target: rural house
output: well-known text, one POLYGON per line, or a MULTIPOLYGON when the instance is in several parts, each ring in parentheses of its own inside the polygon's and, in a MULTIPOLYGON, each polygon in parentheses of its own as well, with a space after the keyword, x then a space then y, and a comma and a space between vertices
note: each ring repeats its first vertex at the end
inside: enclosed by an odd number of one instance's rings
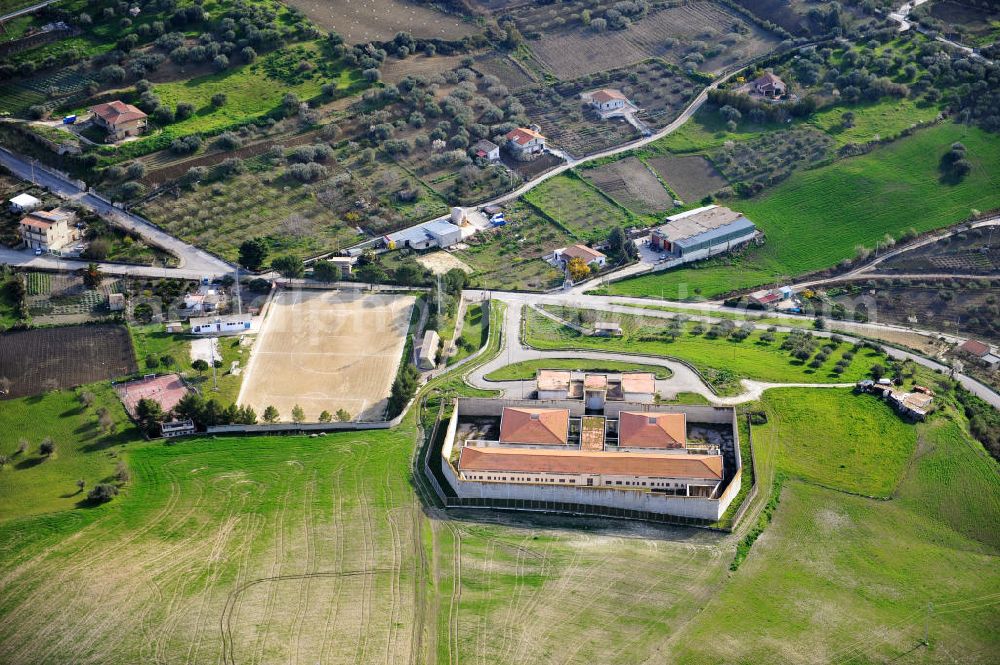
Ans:
POLYGON ((721 206, 710 205, 668 217, 665 224, 653 230, 649 243, 653 249, 664 253, 670 258, 683 260, 681 262, 692 261, 728 251, 753 239, 757 232, 755 225, 740 213, 721 206))
POLYGON ((957 351, 966 357, 992 371, 996 370, 1000 365, 1000 357, 996 354, 992 353, 990 346, 982 342, 970 339, 966 341, 958 347, 957 351))
POLYGON ((780 78, 771 72, 767 72, 758 78, 744 85, 742 89, 752 95, 756 95, 773 99, 777 99, 785 96, 787 91, 787 86, 780 78))
POLYGON ((9 199, 9 208, 11 212, 18 213, 25 213, 33 211, 40 207, 42 202, 38 199, 26 193, 23 193, 9 199))
POLYGON ((599 269, 605 267, 607 258, 603 253, 581 244, 576 244, 568 247, 562 248, 555 250, 554 255, 556 260, 562 263, 564 267, 571 258, 580 258, 587 266, 595 266, 599 269))
POLYGON ((356 262, 356 258, 352 257, 331 257, 324 260, 340 269, 341 278, 345 279, 349 279, 353 272, 353 267, 356 262))
POLYGON ((387 235, 384 240, 385 246, 389 249, 396 249, 406 247, 416 250, 421 250, 433 247, 446 248, 461 241, 462 237, 462 229, 446 219, 437 219, 387 235))
POLYGON ((29 249, 39 250, 49 252, 59 251, 80 238, 79 230, 73 225, 76 217, 73 211, 62 208, 57 208, 51 211, 34 211, 22 218, 19 224, 19 229, 22 240, 29 249))
POLYGON ((507 141, 507 148, 513 157, 519 161, 530 161, 537 158, 544 153, 545 147, 545 137, 535 130, 528 128, 516 128, 508 133, 505 137, 507 141))
POLYGON ((251 329, 252 317, 248 314, 233 314, 224 316, 194 317, 190 318, 191 333, 198 335, 235 334, 245 332, 251 329))
POLYGON ((471 148, 472 153, 476 158, 483 159, 489 162, 495 162, 500 160, 500 148, 494 143, 486 139, 482 139, 473 145, 471 148))
POLYGON ((112 293, 108 295, 108 305, 109 311, 124 311, 126 304, 126 298, 124 294, 120 293, 112 293))
POLYGON ((618 90, 610 89, 601 89, 589 94, 589 102, 591 106, 601 113, 622 109, 629 103, 626 96, 618 90))
POLYGON ((131 104, 127 104, 119 100, 115 100, 104 104, 100 104, 90 108, 94 123, 108 132, 108 141, 118 141, 128 137, 140 135, 145 129, 147 125, 147 114, 131 104))

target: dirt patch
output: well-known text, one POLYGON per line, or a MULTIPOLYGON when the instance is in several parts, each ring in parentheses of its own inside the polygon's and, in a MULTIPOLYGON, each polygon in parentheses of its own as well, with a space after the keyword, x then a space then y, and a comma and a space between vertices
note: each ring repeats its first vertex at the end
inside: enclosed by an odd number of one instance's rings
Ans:
POLYGON ((0 374, 11 381, 10 398, 37 394, 52 388, 66 388, 127 375, 138 371, 128 331, 122 325, 93 325, 10 332, 0 335, 0 374))
POLYGON ((382 80, 388 83, 397 83, 407 76, 426 76, 431 77, 461 67, 461 62, 468 55, 463 54, 447 56, 436 56, 430 57, 423 55, 414 56, 403 59, 391 58, 386 61, 381 68, 382 80))
POLYGON ((327 0, 288 0, 288 4, 299 9, 311 20, 325 29, 336 31, 350 44, 391 40, 397 32, 406 31, 418 38, 433 38, 452 41, 478 32, 477 26, 459 16, 448 14, 429 7, 401 0, 356 0, 331 2, 327 0))
POLYGON ((727 186, 728 182, 724 179, 707 159, 699 155, 676 157, 672 156, 652 158, 648 160, 649 164, 683 201, 688 202, 696 201, 727 186))
POLYGON ((525 70, 507 56, 496 53, 491 53, 477 59, 474 68, 484 75, 492 75, 497 77, 505 87, 513 91, 532 85, 536 82, 525 70))
POLYGON ((377 420, 382 418, 387 398, 401 358, 414 298, 409 296, 366 295, 355 292, 326 291, 294 292, 286 291, 278 294, 272 302, 250 362, 239 399, 240 404, 251 405, 260 415, 269 404, 277 408, 283 421, 289 422, 294 405, 302 406, 307 422, 316 422, 323 409, 333 413, 343 407, 356 419, 377 420))
POLYGON ((419 256, 416 260, 422 265, 435 274, 443 274, 454 268, 460 269, 468 273, 472 273, 473 269, 454 255, 448 252, 443 251, 439 251, 419 256))
POLYGON ((628 158, 592 169, 581 170, 581 175, 606 194, 633 211, 642 214, 651 214, 671 209, 673 205, 671 196, 652 172, 637 157, 628 158))

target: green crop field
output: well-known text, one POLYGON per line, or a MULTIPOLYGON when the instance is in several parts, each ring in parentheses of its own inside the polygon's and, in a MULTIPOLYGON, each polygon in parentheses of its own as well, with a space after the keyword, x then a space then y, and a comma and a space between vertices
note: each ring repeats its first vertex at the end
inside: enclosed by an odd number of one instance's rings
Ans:
POLYGON ((456 353, 447 359, 449 365, 457 363, 480 349, 486 341, 486 329, 483 319, 483 308, 481 304, 472 304, 467 307, 464 317, 461 335, 456 342, 456 353))
POLYGON ((545 369, 614 373, 619 372, 653 372, 658 379, 667 379, 673 374, 668 368, 647 364, 609 361, 602 361, 566 359, 544 359, 537 360, 524 361, 507 365, 488 374, 485 378, 491 381, 530 380, 535 378, 538 370, 545 369))
POLYGON ((888 233, 897 237, 909 228, 925 231, 956 224, 967 219, 973 209, 984 211, 1000 206, 1000 139, 977 128, 947 123, 929 128, 860 157, 841 160, 824 167, 798 173, 756 199, 729 202, 732 207, 745 213, 767 235, 765 244, 738 257, 718 258, 694 267, 662 272, 610 284, 607 288, 610 293, 671 298, 710 297, 738 289, 745 289, 832 266, 844 259, 853 258, 857 244, 871 248, 888 233), (956 140, 966 144, 973 171, 957 185, 941 182, 939 159, 956 140))
POLYGON ((560 224, 580 241, 605 239, 612 228, 629 226, 630 216, 626 211, 610 202, 593 187, 575 175, 563 174, 550 179, 525 194, 524 199, 560 224))
MULTIPOLYGON (((684 324, 680 335, 673 341, 644 339, 649 336, 664 331, 669 322, 659 319, 618 316, 625 334, 618 338, 604 338, 585 335, 551 320, 527 308, 525 318, 527 343, 536 348, 545 349, 580 348, 590 350, 620 351, 683 359, 697 366, 720 393, 733 395, 742 391, 737 379, 745 378, 768 382, 793 383, 848 383, 867 377, 873 364, 886 362, 884 355, 870 349, 859 350, 843 374, 837 375, 832 370, 844 353, 852 350, 852 345, 842 343, 830 353, 818 369, 792 357, 789 351, 778 348, 788 333, 774 333, 775 340, 769 343, 762 340, 763 331, 756 331, 741 342, 722 337, 713 340, 693 332, 694 323, 684 324)), ((817 349, 830 341, 821 339, 817 349)))

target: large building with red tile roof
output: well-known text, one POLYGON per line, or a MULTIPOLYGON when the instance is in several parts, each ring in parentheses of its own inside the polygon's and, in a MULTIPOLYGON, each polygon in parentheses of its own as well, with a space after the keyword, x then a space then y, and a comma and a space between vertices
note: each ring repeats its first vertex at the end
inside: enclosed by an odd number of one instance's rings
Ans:
POLYGON ((618 430, 619 448, 638 448, 661 449, 684 448, 686 444, 686 417, 684 413, 661 413, 620 411, 619 415, 618 430))
POLYGON ((90 108, 94 124, 108 131, 108 139, 112 141, 118 141, 131 136, 138 136, 146 129, 148 115, 135 106, 119 100, 115 100, 107 103, 100 104, 90 108))
POLYGON ((46 252, 56 252, 63 249, 80 238, 80 233, 74 225, 76 217, 72 210, 60 208, 49 211, 34 211, 22 218, 19 223, 19 230, 22 241, 30 249, 46 252))
POLYGON ((532 408, 503 408, 499 439, 500 443, 516 444, 566 445, 568 440, 569 418, 569 409, 532 408))
POLYGON ((507 142, 506 146, 511 155, 516 159, 520 161, 531 161, 544 153, 546 140, 544 136, 534 129, 521 127, 512 130, 506 134, 505 138, 507 142))

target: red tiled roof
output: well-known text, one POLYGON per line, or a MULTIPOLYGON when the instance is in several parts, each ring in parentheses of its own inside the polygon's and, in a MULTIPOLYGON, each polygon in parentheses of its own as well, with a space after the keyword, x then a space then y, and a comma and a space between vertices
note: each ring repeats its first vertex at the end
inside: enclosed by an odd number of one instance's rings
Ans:
POLYGON ((502 414, 499 441, 503 443, 544 444, 557 444, 566 445, 568 441, 569 409, 522 408, 518 407, 504 407, 502 414))
POLYGON ((99 117, 107 123, 113 126, 120 123, 146 118, 147 114, 131 104, 127 104, 119 100, 93 106, 90 110, 93 114, 99 117))
POLYGON ((619 417, 619 445, 623 447, 658 448, 682 448, 686 446, 686 417, 684 413, 669 413, 629 412, 621 411, 619 417))
POLYGON ((606 258, 606 255, 585 245, 577 244, 565 248, 562 252, 562 256, 570 258, 579 258, 588 264, 596 261, 602 258, 606 258))
POLYGON ((972 355, 981 357, 990 353, 990 349, 989 346, 979 341, 970 339, 963 343, 959 348, 963 351, 972 355))
POLYGON ((720 481, 723 477, 723 461, 721 455, 704 455, 614 452, 555 449, 519 449, 496 447, 464 446, 461 451, 458 468, 464 472, 477 471, 498 472, 584 474, 630 476, 661 478, 683 478, 701 480, 720 481))
POLYGON ((614 100, 626 100, 627 98, 620 91, 611 89, 601 89, 591 94, 591 100, 597 102, 602 103, 614 100))
POLYGON ((544 139, 545 137, 539 133, 527 128, 517 128, 506 134, 506 139, 514 142, 520 145, 525 145, 535 139, 544 139))
POLYGON ((538 370, 537 379, 537 388, 540 390, 568 390, 571 378, 571 373, 567 371, 551 370, 543 370, 538 370))

